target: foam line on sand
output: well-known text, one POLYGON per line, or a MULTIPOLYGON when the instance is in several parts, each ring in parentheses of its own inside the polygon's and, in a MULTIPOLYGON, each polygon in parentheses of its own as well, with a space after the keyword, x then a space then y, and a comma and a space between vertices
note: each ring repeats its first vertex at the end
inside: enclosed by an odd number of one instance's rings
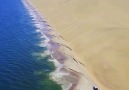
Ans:
POLYGON ((93 86, 95 85, 93 81, 87 76, 89 75, 84 74, 85 71, 81 68, 84 68, 84 65, 83 65, 74 57, 72 53, 72 49, 69 46, 58 33, 53 30, 52 29, 50 25, 48 24, 44 18, 40 16, 39 12, 34 8, 28 0, 24 0, 23 2, 29 12, 29 13, 32 18, 37 29, 36 32, 41 33, 42 36, 40 36, 46 40, 41 41, 43 42, 38 46, 45 47, 47 47, 47 49, 46 53, 42 53, 46 55, 51 55, 51 59, 50 60, 54 62, 56 67, 57 67, 55 71, 50 74, 51 75, 51 79, 55 80, 58 83, 62 85, 63 90, 93 90, 93 86))

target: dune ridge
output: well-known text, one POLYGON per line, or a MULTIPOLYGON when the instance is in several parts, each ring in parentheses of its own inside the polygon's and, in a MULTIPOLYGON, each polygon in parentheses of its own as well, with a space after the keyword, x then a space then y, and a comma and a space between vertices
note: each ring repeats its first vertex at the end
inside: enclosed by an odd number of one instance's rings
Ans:
POLYGON ((85 66, 94 82, 98 84, 101 90, 128 90, 129 88, 129 71, 128 73, 129 65, 129 29, 129 10, 128 12, 129 5, 128 7, 129 1, 127 0, 74 0, 30 0, 33 4, 38 10, 40 12, 45 16, 48 22, 63 38, 70 46, 74 52, 73 52, 75 57, 85 66))

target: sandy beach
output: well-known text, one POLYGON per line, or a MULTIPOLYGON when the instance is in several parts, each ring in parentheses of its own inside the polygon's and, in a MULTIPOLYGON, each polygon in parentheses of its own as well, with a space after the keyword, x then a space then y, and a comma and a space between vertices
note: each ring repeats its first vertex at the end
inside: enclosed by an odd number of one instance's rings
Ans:
MULTIPOLYGON (((75 85, 75 82, 72 86, 76 86, 75 90, 82 90, 86 89, 88 90, 92 90, 92 89, 93 84, 96 84, 100 89, 101 90, 128 90, 129 88, 129 71, 128 73, 129 65, 129 24, 129 10, 128 12, 129 5, 129 1, 127 0, 93 0, 45 0, 47 1, 41 0, 31 0, 32 3, 34 7, 35 7, 51 26, 58 34, 56 35, 60 35, 63 39, 59 40, 59 38, 53 38, 55 42, 60 42, 66 45, 66 41, 67 42, 67 46, 71 48, 72 52, 67 48, 60 48, 59 52, 60 51, 65 51, 65 53, 71 56, 74 56, 74 59, 71 61, 69 56, 65 62, 61 61, 61 63, 63 63, 67 66, 68 66, 67 70, 65 69, 66 72, 69 68, 78 72, 83 72, 84 77, 81 77, 81 80, 73 79, 68 82, 72 82, 72 80, 74 80, 80 84, 75 85)), ((75 75, 76 78, 80 78, 79 77, 75 75)), ((52 33, 56 33, 54 32, 49 32, 52 33)), ((57 57, 55 53, 54 55, 57 57)), ((75 77, 70 77, 73 78, 75 77)))
POLYGON ((50 74, 50 79, 54 80, 55 81, 62 86, 62 90, 84 90, 82 89, 92 90, 95 85, 95 83, 89 78, 87 73, 85 73, 84 65, 77 60, 75 58, 71 48, 69 46, 64 40, 63 37, 58 34, 58 32, 54 31, 51 27, 47 22, 44 17, 40 15, 38 11, 32 5, 30 1, 25 0, 23 3, 27 9, 28 12, 34 21, 35 22, 33 22, 37 29, 36 32, 41 33, 40 38, 44 40, 38 45, 41 47, 46 47, 47 49, 48 50, 42 53, 38 54, 36 54, 43 58, 47 56, 48 55, 52 57, 48 60, 54 62, 55 66, 56 66, 56 70, 50 74))

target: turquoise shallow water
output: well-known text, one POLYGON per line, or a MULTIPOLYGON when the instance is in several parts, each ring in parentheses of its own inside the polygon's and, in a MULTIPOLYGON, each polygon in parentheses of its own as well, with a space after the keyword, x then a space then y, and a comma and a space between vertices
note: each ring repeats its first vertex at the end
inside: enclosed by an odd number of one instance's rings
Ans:
POLYGON ((44 52, 46 49, 46 47, 40 47, 38 44, 44 39, 39 38, 39 37, 41 34, 37 32, 36 31, 37 28, 35 26, 28 12, 23 4, 20 0, 0 0, 0 90, 61 90, 61 86, 56 83, 56 82, 51 80, 49 76, 49 75, 53 70, 54 72, 55 67, 53 63, 47 60, 51 57, 48 55, 44 56, 46 57, 41 57, 39 54, 44 52))

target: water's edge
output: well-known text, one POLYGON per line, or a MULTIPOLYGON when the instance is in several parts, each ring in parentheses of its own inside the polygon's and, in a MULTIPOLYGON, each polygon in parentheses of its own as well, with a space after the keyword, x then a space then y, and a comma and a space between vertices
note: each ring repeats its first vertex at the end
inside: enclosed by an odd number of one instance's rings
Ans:
MULTIPOLYGON (((39 37, 45 39, 41 42, 40 47, 45 47, 48 49, 40 55, 43 57, 46 57, 44 56, 48 55, 52 58, 49 58, 49 61, 55 62, 54 63, 56 67, 56 70, 54 72, 50 73, 50 78, 55 81, 60 85, 61 85, 63 90, 69 90, 72 85, 72 84, 64 80, 66 79, 62 78, 64 77, 62 76, 69 75, 68 71, 60 72, 60 68, 61 70, 64 66, 65 68, 64 64, 58 62, 58 60, 57 60, 53 57, 53 53, 51 49, 53 48, 56 48, 56 46, 54 47, 54 44, 52 47, 52 43, 54 43, 55 42, 51 41, 51 38, 55 36, 52 35, 47 33, 50 33, 52 31, 52 27, 51 29, 50 25, 48 25, 45 19, 41 17, 37 11, 33 7, 29 1, 25 0, 23 2, 25 6, 28 11, 30 16, 33 18, 33 22, 37 29, 36 31, 40 33, 41 33, 42 36, 39 37)), ((57 47, 59 47, 58 44, 57 47)))

